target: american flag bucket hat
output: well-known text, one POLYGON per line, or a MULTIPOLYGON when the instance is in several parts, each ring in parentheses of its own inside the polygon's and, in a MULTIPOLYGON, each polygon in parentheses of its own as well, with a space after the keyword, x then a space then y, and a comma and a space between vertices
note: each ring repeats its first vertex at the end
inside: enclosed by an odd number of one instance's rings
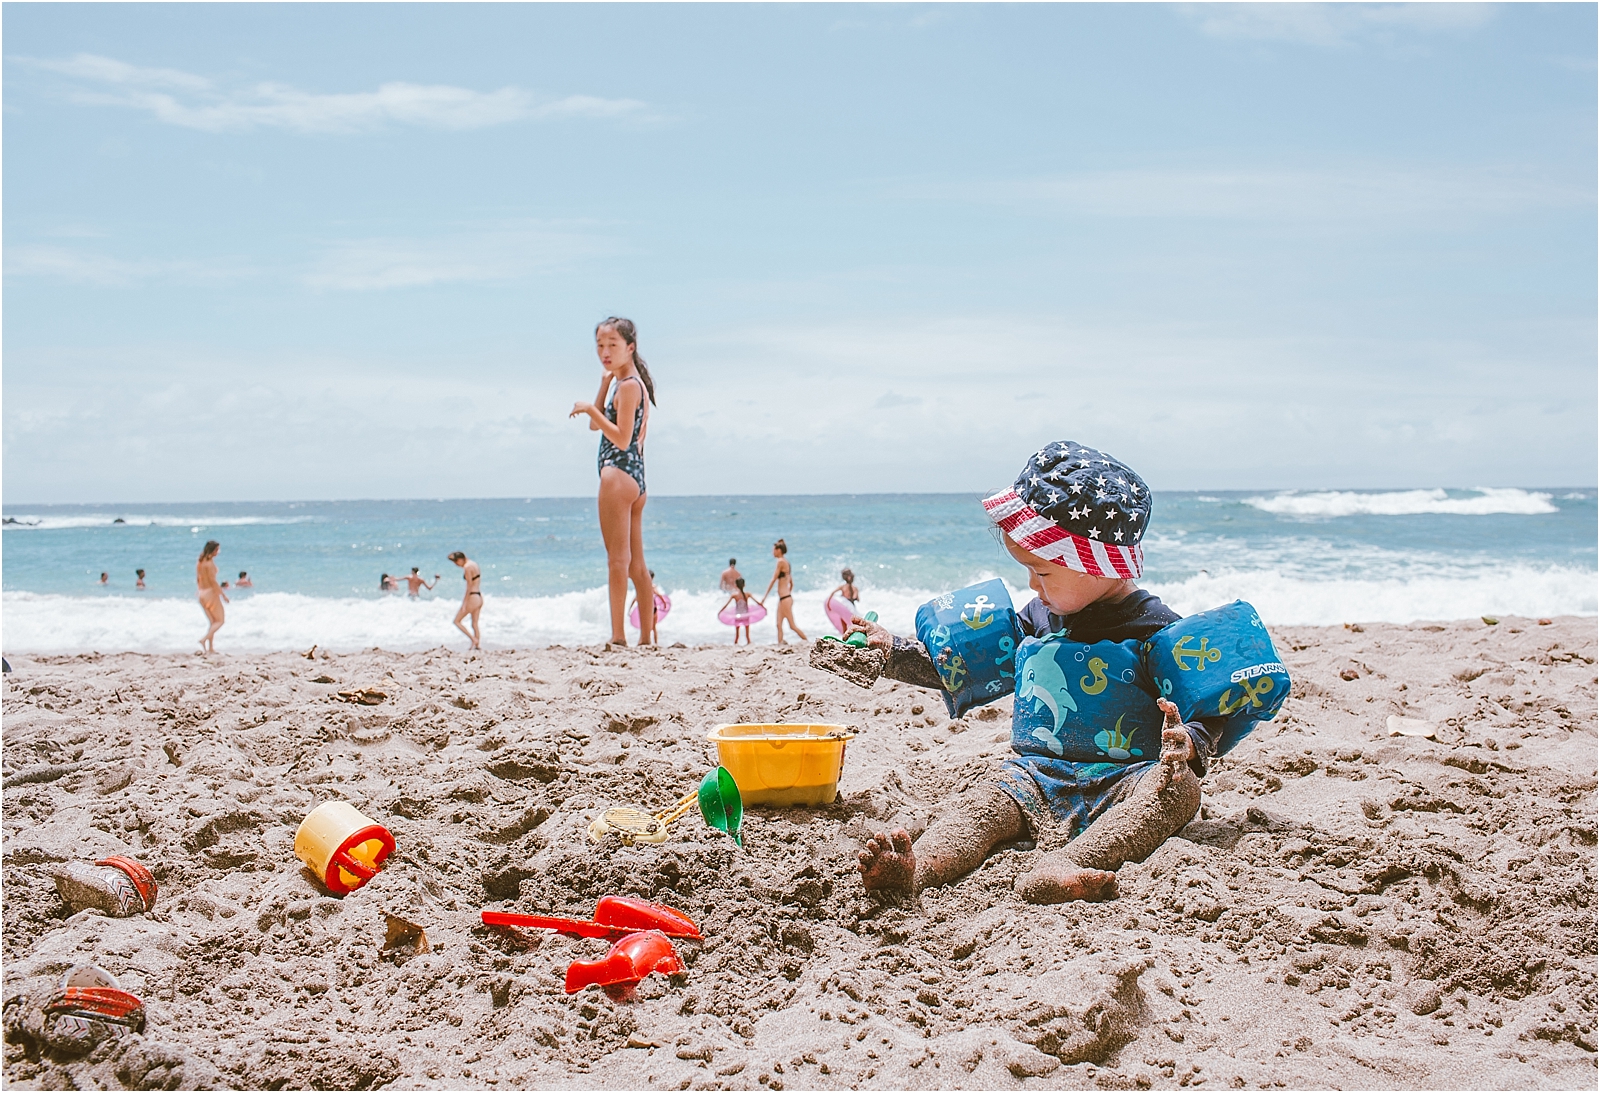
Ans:
POLYGON ((1143 553, 1140 545, 1151 514, 1151 494, 1145 482, 1125 464, 1097 450, 1069 441, 1058 441, 1041 448, 1030 459, 1012 487, 983 500, 985 512, 1011 541, 1032 554, 1088 575, 1127 579, 1141 576, 1143 553))

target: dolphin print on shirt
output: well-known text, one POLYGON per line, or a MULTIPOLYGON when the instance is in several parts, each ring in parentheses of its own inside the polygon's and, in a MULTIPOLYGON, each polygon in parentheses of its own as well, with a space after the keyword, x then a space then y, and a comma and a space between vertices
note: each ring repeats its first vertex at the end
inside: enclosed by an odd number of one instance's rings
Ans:
POLYGON ((1033 731, 1032 736, 1044 743, 1049 750, 1057 756, 1061 756, 1065 750, 1059 734, 1068 712, 1076 712, 1078 707, 1070 692, 1067 679, 1053 656, 1060 645, 1049 645, 1039 649, 1028 658, 1019 675, 1016 692, 1018 696, 1031 700, 1049 710, 1053 717, 1053 728, 1038 727, 1033 731))

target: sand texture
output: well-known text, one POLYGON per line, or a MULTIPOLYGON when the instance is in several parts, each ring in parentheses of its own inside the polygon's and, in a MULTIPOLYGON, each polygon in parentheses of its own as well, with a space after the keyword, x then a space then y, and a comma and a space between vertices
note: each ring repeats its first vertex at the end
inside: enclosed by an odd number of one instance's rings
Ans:
POLYGON ((1189 1086, 1592 1088, 1596 1085, 1596 621, 1566 617, 1544 627, 1531 620, 1275 630, 1296 687, 1284 710, 1209 773, 1200 816, 1141 863, 1123 867, 1114 902, 1031 907, 1012 888, 1041 850, 1006 848, 960 884, 897 903, 864 895, 853 857, 867 835, 900 824, 920 833, 945 799, 989 776, 1008 749, 1009 702, 949 721, 936 695, 880 680, 869 692, 811 667, 805 647, 322 654, 16 657, 4 688, 4 968, 7 1084, 20 1088, 171 1087, 1133 1088, 1189 1086), (670 807, 711 765, 706 733, 720 721, 844 722, 855 727, 837 803, 819 809, 749 809, 743 851, 690 813, 663 846, 594 848, 585 828, 603 806, 670 807), (585 914, 607 893, 650 897, 686 910, 704 927, 705 943, 682 943, 686 981, 647 980, 632 1003, 561 991, 567 963, 602 956, 605 943, 549 934, 525 942, 477 921, 480 908, 585 914), (147 1032, 69 1059, 39 1047, 37 1008, 67 966, 93 960, 146 1001, 147 1032), (341 797, 393 829, 399 848, 375 882, 341 901, 324 893, 292 856, 294 830, 313 805, 341 797), (66 911, 50 878, 56 863, 126 853, 153 868, 162 889, 154 912, 123 919, 66 911), (1438 738, 1388 735, 1390 715, 1432 721, 1438 738), (385 950, 395 918, 424 928, 427 953, 413 934, 385 950), (339 690, 382 690, 376 706, 339 702, 339 690))

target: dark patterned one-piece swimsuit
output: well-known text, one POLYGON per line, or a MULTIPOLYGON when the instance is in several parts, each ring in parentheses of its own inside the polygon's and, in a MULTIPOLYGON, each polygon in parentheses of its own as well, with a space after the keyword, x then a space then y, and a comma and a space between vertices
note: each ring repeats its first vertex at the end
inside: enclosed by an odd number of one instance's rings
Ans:
MULTIPOLYGON (((645 394, 641 389, 641 399, 635 413, 632 440, 627 449, 619 449, 603 433, 600 440, 597 464, 600 470, 607 466, 612 466, 621 470, 635 481, 642 496, 646 493, 644 460, 640 446, 644 414, 644 402, 645 394)), ((616 424, 615 390, 605 409, 606 418, 616 424)))

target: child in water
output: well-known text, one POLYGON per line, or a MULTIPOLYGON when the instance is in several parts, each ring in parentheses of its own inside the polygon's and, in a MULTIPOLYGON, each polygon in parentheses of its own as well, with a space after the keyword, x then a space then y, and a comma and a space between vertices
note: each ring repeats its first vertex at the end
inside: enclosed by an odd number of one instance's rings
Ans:
MULTIPOLYGON (((954 799, 914 845, 905 829, 875 835, 857 857, 866 888, 910 894, 954 881, 975 869, 996 846, 1032 839, 1047 847, 1035 865, 1015 882, 1020 895, 1034 904, 1114 897, 1116 870, 1125 862, 1141 860, 1195 817, 1201 798, 1200 782, 1225 727, 1219 718, 1180 722, 1176 705, 1162 697, 1156 699, 1163 717, 1159 758, 1121 762, 1080 762, 1037 754, 1026 739, 995 777, 954 799)), ((1150 490, 1130 468, 1100 452, 1070 441, 1045 446, 1028 461, 1012 488, 983 501, 1008 554, 1028 571, 1036 598, 1015 614, 1024 637, 1054 636, 1075 645, 1147 639, 1181 617, 1133 583, 1142 570, 1142 542, 1151 511, 1150 490)), ((887 654, 884 675, 922 687, 945 687, 925 646, 856 617, 848 633, 866 633, 869 645, 887 654)))
POLYGON ((739 644, 739 631, 743 629, 746 645, 751 644, 749 622, 751 597, 745 590, 745 580, 741 577, 735 579, 735 590, 719 611, 719 615, 731 605, 737 605, 732 618, 736 621, 743 618, 746 622, 741 625, 736 624, 734 628, 735 632, 734 645, 739 644))

